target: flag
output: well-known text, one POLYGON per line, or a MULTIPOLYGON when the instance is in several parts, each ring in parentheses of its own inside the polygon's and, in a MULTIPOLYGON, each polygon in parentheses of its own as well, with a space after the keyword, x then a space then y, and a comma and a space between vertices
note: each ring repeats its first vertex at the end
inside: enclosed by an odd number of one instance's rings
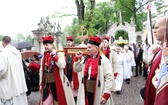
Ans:
POLYGON ((153 43, 153 37, 152 30, 151 17, 151 13, 150 8, 151 10, 151 5, 148 3, 146 10, 147 8, 147 20, 146 31, 146 35, 147 45, 151 46, 153 43))
POLYGON ((151 55, 153 54, 149 53, 152 51, 149 51, 150 46, 153 44, 153 38, 152 29, 151 25, 152 27, 151 22, 151 13, 150 8, 151 10, 151 6, 148 2, 148 4, 146 8, 147 12, 147 20, 146 29, 144 33, 146 38, 145 37, 145 42, 143 50, 144 50, 143 53, 143 62, 144 62, 148 65, 151 61, 151 55))

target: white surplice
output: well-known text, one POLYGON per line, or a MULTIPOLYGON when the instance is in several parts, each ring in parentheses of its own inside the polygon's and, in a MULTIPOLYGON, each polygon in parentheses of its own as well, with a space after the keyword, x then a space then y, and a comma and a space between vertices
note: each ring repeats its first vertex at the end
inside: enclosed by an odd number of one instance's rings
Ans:
MULTIPOLYGON (((22 62, 21 53, 14 47, 8 44, 2 52, 0 52, 0 100, 1 102, 3 101, 1 100, 6 101, 13 99, 13 102, 15 102, 11 105, 28 105, 27 100, 26 94, 27 88, 25 80, 24 72, 22 62)), ((2 102, 1 105, 4 105, 2 102)))
POLYGON ((115 80, 116 87, 115 88, 116 91, 121 91, 122 86, 123 82, 123 74, 124 70, 123 72, 124 66, 124 54, 122 53, 118 53, 117 56, 117 66, 118 74, 115 80))
POLYGON ((130 79, 133 74, 132 71, 132 66, 136 66, 133 53, 132 51, 128 50, 128 52, 124 52, 124 79, 130 79))

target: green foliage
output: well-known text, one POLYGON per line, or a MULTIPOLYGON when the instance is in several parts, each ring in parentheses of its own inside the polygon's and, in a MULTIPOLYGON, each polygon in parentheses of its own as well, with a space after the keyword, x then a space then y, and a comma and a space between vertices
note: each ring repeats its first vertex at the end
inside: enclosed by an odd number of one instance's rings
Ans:
MULTIPOLYGON (((106 34, 107 32, 107 31, 112 24, 120 21, 120 10, 121 12, 122 18, 122 22, 126 21, 126 22, 130 23, 131 22, 131 18, 133 18, 133 22, 136 26, 136 31, 142 31, 143 29, 143 22, 146 21, 147 17, 147 14, 145 10, 144 12, 144 8, 145 8, 148 1, 140 0, 110 0, 110 2, 101 2, 97 4, 96 4, 94 9, 89 9, 91 8, 90 1, 85 2, 85 16, 84 20, 82 24, 88 29, 89 34, 96 35, 100 33, 101 34, 106 34)), ((78 43, 79 40, 77 39, 76 35, 78 31, 80 24, 79 26, 78 21, 76 17, 73 21, 72 26, 70 26, 69 25, 68 30, 65 31, 69 34, 67 35, 73 35, 75 38, 75 43, 78 43)), ((115 38, 118 39, 120 35, 121 36, 125 39, 128 39, 128 33, 124 31, 118 31, 116 34, 115 38)), ((159 3, 154 0, 150 0, 151 2, 155 2, 155 3, 159 8, 163 3, 164 2, 159 2, 159 3)), ((164 0, 160 0, 162 1, 164 0)))
POLYGON ((156 7, 156 8, 160 8, 164 3, 164 1, 162 0, 158 0, 154 2, 154 3, 156 7))
POLYGON ((33 37, 30 35, 27 36, 25 41, 28 42, 33 43, 33 37))
POLYGON ((19 33, 18 35, 17 33, 15 40, 14 38, 13 43, 16 42, 20 41, 24 41, 28 42, 33 43, 33 37, 30 35, 26 36, 19 33))
MULTIPOLYGON (((111 24, 111 20, 112 21, 114 16, 113 15, 113 10, 112 5, 108 2, 101 2, 103 3, 98 3, 94 9, 95 10, 90 10, 90 4, 88 3, 86 3, 85 17, 85 21, 84 19, 83 24, 88 31, 88 34, 91 35, 97 35, 99 33, 107 33, 107 31, 111 24), (94 14, 91 14, 92 13, 94 14)), ((76 18, 74 18, 72 24, 72 26, 69 26, 64 32, 64 33, 68 34, 64 36, 64 37, 68 35, 70 35, 74 36, 75 40, 74 39, 75 44, 79 44, 81 43, 77 37, 78 32, 79 34, 80 25, 78 23, 78 19, 76 18)))
POLYGON ((147 20, 147 13, 143 12, 139 14, 137 14, 137 25, 136 23, 137 27, 137 31, 142 31, 143 29, 143 24, 142 23, 147 20))
POLYGON ((62 37, 63 41, 62 39, 63 44, 64 42, 63 46, 66 46, 66 36, 71 35, 69 36, 73 36, 75 40, 74 41, 75 44, 80 44, 80 40, 77 38, 77 34, 80 27, 80 25, 78 23, 78 19, 76 18, 75 17, 72 21, 72 25, 71 26, 67 26, 67 27, 64 31, 64 33, 62 37))
POLYGON ((4 36, 5 35, 0 34, 0 41, 2 41, 2 39, 4 36))
POLYGON ((85 17, 84 24, 88 30, 89 34, 95 35, 99 33, 106 33, 114 16, 113 15, 114 11, 111 4, 108 2, 102 2, 97 4, 96 5, 96 6, 94 10, 90 10, 87 8, 86 7, 85 17), (92 12, 93 12, 93 14, 89 14, 92 12))
POLYGON ((16 40, 19 41, 25 41, 25 36, 19 33, 18 35, 17 33, 16 40))
POLYGON ((120 16, 119 18, 119 13, 121 10, 122 17, 122 21, 126 21, 126 22, 130 23, 130 19, 133 15, 132 10, 133 9, 133 5, 132 0, 127 1, 129 0, 116 0, 116 1, 114 5, 115 12, 116 16, 115 18, 117 19, 115 19, 118 23, 119 21, 120 16), (130 8, 127 8, 122 5, 123 3, 124 4, 126 5, 130 8), (122 3, 121 5, 121 1, 122 3), (130 9, 131 7, 132 9, 130 9))
POLYGON ((124 40, 125 39, 128 39, 128 33, 125 31, 118 31, 115 35, 115 39, 118 40, 119 40, 119 37, 122 36, 124 40))
MULTIPOLYGON (((133 17, 134 22, 136 26, 136 31, 142 31, 143 29, 143 24, 142 24, 143 22, 146 18, 146 14, 145 12, 147 11, 144 11, 144 7, 145 9, 148 2, 147 0, 146 1, 142 0, 111 0, 111 2, 113 2, 115 6, 115 10, 118 11, 116 10, 121 10, 122 14, 122 18, 124 22, 125 21, 129 23, 130 23, 130 18, 133 17)), ((163 0, 160 0, 158 3, 158 0, 150 0, 150 2, 154 2, 156 7, 157 8, 163 5, 164 1, 163 3, 163 0)), ((117 15, 117 19, 119 18, 117 15)))

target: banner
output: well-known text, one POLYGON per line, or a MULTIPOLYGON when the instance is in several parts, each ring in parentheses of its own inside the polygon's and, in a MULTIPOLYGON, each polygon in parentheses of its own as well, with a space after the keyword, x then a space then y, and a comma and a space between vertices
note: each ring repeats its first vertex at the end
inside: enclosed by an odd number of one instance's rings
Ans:
POLYGON ((145 44, 143 48, 144 52, 143 50, 143 62, 146 62, 144 63, 149 64, 151 60, 152 56, 152 53, 149 49, 150 47, 153 43, 153 37, 152 30, 151 17, 151 13, 150 9, 151 7, 149 3, 148 4, 146 8, 147 12, 147 19, 146 30, 144 32, 146 39, 145 40, 145 44))
POLYGON ((148 3, 146 10, 147 8, 147 19, 146 32, 146 36, 147 44, 151 46, 153 43, 153 39, 152 28, 151 17, 151 13, 150 8, 151 10, 151 5, 148 3))

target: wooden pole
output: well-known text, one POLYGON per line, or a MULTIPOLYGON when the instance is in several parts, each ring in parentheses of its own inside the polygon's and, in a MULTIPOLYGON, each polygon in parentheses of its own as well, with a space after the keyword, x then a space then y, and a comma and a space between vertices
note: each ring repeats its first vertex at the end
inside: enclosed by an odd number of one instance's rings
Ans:
MULTIPOLYGON (((154 44, 153 37, 152 25, 151 12, 151 8, 149 6, 149 15, 150 23, 150 27, 151 31, 150 29, 151 32, 152 44, 154 44)), ((148 4, 150 4, 150 0, 148 0, 148 4)), ((147 40, 149 40, 148 38, 147 40)))

